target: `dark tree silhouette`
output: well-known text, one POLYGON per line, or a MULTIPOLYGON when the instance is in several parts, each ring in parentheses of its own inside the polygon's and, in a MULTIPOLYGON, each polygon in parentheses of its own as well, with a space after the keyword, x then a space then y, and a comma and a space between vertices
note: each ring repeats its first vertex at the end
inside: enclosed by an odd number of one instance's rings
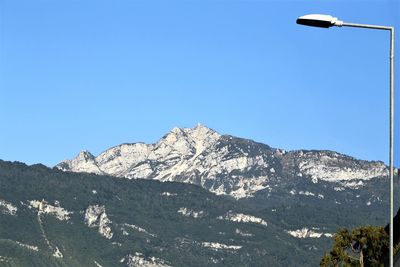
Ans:
POLYGON ((345 228, 339 230, 334 237, 334 244, 332 250, 323 257, 319 265, 325 267, 332 266, 351 266, 374 267, 384 266, 384 258, 385 254, 388 249, 389 237, 384 228, 380 227, 367 226, 354 229, 351 233, 345 228))

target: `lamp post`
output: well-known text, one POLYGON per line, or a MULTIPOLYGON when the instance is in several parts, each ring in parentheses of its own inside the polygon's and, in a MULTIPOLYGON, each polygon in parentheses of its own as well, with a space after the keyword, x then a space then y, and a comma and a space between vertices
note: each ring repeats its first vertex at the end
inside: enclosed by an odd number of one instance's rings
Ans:
POLYGON ((296 21, 297 25, 298 24, 315 27, 325 28, 329 28, 333 26, 342 27, 352 27, 373 29, 382 30, 386 30, 390 31, 390 120, 389 139, 390 137, 389 146, 389 164, 390 186, 390 255, 390 266, 393 267, 393 219, 394 215, 393 182, 394 171, 393 166, 394 123, 394 27, 374 25, 362 24, 349 23, 339 20, 335 17, 329 15, 315 14, 309 14, 311 15, 300 16, 296 21))

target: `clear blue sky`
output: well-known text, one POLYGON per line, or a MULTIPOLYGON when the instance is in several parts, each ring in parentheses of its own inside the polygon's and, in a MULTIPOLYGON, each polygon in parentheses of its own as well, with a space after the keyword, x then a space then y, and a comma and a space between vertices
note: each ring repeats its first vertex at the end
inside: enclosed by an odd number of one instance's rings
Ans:
MULTIPOLYGON (((39 162, 51 166, 86 149, 96 155, 111 146, 126 142, 154 142, 175 126, 191 127, 200 122, 222 133, 248 138, 284 149, 329 149, 363 159, 388 161, 389 32, 344 28, 319 29, 299 26, 294 22, 298 16, 311 13, 327 13, 349 22, 390 25, 400 26, 400 1, 261 1, 162 1, 36 0, 1 0, 0 7, 0 159, 21 161, 30 164, 39 162)), ((400 38, 397 38, 397 71, 396 165, 400 166, 400 108, 400 76, 400 38)))

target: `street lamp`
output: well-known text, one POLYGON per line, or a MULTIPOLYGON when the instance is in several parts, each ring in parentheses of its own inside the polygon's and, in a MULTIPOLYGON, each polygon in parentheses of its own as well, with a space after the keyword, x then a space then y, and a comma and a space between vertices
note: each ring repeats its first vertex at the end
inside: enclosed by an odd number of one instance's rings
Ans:
POLYGON ((373 25, 361 24, 350 23, 344 22, 335 17, 329 15, 315 14, 309 14, 311 15, 300 16, 296 21, 297 25, 298 24, 315 27, 328 28, 333 26, 342 27, 352 27, 373 29, 382 30, 386 30, 390 31, 390 126, 389 133, 390 131, 389 152, 389 162, 390 184, 390 266, 393 267, 393 219, 394 215, 393 186, 393 177, 394 173, 393 164, 394 124, 394 27, 373 25))

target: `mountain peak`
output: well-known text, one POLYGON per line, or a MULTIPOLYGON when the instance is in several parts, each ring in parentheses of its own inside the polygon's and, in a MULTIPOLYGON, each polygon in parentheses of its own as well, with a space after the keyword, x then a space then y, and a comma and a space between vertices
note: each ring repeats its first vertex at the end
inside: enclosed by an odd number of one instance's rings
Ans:
POLYGON ((214 130, 201 123, 197 123, 195 127, 194 126, 193 130, 201 130, 214 131, 214 130))
POLYGON ((216 131, 210 128, 203 124, 199 123, 197 123, 196 126, 195 126, 191 128, 186 128, 174 127, 170 132, 170 133, 179 134, 188 133, 199 132, 208 133, 206 132, 212 133, 216 133, 216 131))
POLYGON ((93 156, 88 150, 84 150, 82 151, 78 154, 76 158, 80 160, 88 161, 92 161, 95 160, 94 154, 93 156))
POLYGON ((177 134, 182 133, 183 130, 181 129, 183 128, 175 127, 169 132, 172 133, 177 134))
POLYGON ((191 128, 184 128, 174 127, 168 134, 164 136, 163 140, 167 141, 169 143, 175 143, 180 140, 187 142, 195 146, 202 144, 201 146, 206 146, 202 143, 214 143, 221 135, 214 130, 200 123, 198 123, 195 127, 191 128))
POLYGON ((191 128, 188 129, 189 132, 194 133, 201 133, 205 134, 207 133, 211 134, 213 133, 217 133, 216 131, 200 123, 198 123, 195 127, 191 128))

